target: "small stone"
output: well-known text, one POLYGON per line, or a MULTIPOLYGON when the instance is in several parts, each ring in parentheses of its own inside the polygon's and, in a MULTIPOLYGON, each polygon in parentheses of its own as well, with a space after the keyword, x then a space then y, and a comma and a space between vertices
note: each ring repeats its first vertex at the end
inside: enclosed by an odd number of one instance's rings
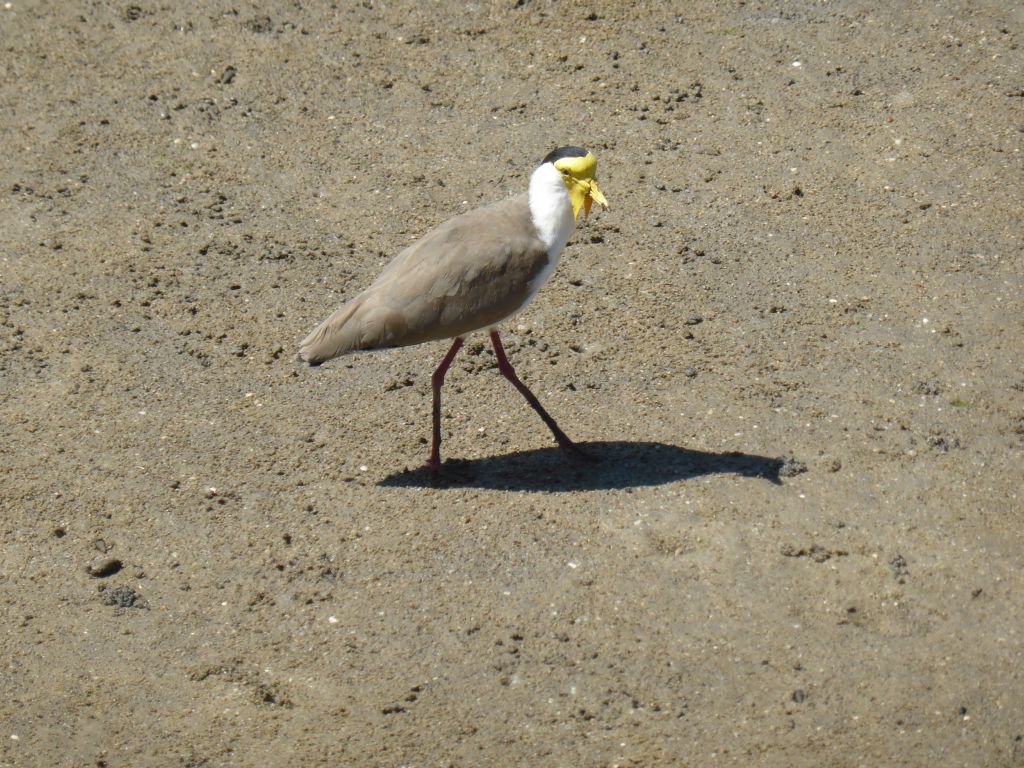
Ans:
POLYGON ((132 588, 128 586, 120 586, 109 589, 101 588, 101 592, 105 604, 111 606, 122 608, 142 608, 146 607, 145 603, 139 594, 132 588))
POLYGON ((95 578, 107 578, 121 571, 124 567, 122 561, 116 558, 102 558, 90 564, 86 567, 86 572, 91 576, 95 578))

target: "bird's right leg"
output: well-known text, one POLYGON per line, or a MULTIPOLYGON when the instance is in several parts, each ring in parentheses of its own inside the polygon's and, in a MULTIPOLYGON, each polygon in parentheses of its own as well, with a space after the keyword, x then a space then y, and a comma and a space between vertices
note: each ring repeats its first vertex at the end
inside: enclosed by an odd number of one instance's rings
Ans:
POLYGON ((499 371, 522 394, 529 404, 538 414, 551 431, 557 443, 564 453, 590 461, 598 461, 599 459, 577 445, 562 431, 554 420, 543 407, 537 398, 519 378, 508 359, 497 331, 491 329, 490 336, 497 360, 499 371))
POLYGON ((441 390, 446 374, 456 355, 464 342, 463 337, 456 337, 450 349, 432 376, 433 402, 433 434, 431 454, 426 467, 436 475, 442 472, 442 464, 440 456, 441 430, 441 390))

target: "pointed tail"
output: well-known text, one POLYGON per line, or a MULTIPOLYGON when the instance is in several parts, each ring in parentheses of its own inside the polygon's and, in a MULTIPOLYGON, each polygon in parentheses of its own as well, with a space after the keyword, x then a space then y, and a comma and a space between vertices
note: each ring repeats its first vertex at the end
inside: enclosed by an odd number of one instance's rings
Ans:
POLYGON ((336 311, 315 329, 300 343, 298 355, 299 359, 312 365, 316 365, 356 349, 359 344, 359 322, 350 322, 362 303, 358 297, 336 311))

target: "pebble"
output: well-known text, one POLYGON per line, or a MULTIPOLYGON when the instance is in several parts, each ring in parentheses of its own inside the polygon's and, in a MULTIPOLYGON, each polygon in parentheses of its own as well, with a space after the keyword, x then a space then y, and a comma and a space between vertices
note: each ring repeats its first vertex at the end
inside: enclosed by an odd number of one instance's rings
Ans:
POLYGON ((123 585, 109 589, 101 588, 103 600, 106 605, 122 608, 142 607, 146 607, 141 595, 131 587, 123 585))
POLYGON ((122 561, 116 558, 101 558, 86 566, 86 572, 91 576, 95 578, 107 578, 121 571, 124 567, 122 561))

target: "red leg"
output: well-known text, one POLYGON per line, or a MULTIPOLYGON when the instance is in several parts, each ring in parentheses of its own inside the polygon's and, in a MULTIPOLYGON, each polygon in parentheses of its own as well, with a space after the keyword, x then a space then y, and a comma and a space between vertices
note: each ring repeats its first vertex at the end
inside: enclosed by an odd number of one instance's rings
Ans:
POLYGON ((591 458, 588 454, 573 443, 541 405, 539 401, 526 385, 521 382, 507 358, 497 331, 491 330, 490 335, 498 363, 498 367, 503 376, 510 381, 539 415, 551 431, 557 443, 563 451, 587 458, 591 458))
POLYGON ((430 458, 426 467, 432 472, 436 474, 441 472, 440 444, 441 440, 441 388, 444 382, 445 376, 457 353, 464 342, 463 338, 456 336, 450 349, 432 376, 433 400, 433 438, 430 458))

